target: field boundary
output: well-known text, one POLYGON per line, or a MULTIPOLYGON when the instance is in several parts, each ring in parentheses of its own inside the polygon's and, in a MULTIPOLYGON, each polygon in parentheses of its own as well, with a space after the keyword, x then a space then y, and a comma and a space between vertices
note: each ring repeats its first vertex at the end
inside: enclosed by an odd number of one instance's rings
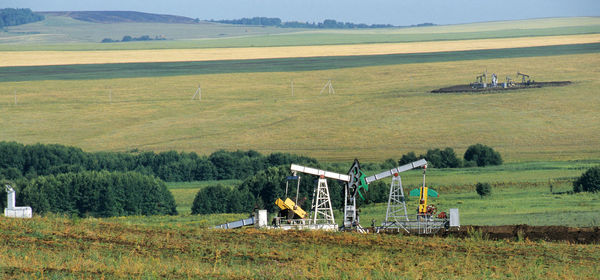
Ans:
POLYGON ((172 76, 213 74, 267 72, 291 72, 324 70, 344 68, 421 63, 510 58, 549 56, 594 53, 600 52, 600 43, 561 45, 534 47, 512 48, 444 52, 374 55, 295 58, 257 59, 209 61, 174 62, 124 63, 38 66, 22 66, 0 67, 0 82, 28 81, 39 80, 78 80, 172 76))
POLYGON ((331 45, 313 46, 252 47, 246 48, 179 49, 155 50, 88 51, 44 51, 0 52, 3 58, 0 62, 0 67, 19 66, 39 66, 85 64, 136 63, 171 62, 211 61, 257 59, 272 59, 295 58, 361 56, 370 55, 408 54, 466 51, 511 48, 519 48, 596 43, 600 43, 600 34, 581 35, 491 39, 455 40, 440 42, 382 43, 376 44, 331 45))

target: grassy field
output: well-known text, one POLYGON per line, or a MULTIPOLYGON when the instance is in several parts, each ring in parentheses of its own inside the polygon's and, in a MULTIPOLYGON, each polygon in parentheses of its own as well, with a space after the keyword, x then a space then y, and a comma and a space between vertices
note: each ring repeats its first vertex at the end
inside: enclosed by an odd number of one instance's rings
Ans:
POLYGON ((500 151, 506 161, 598 159, 600 155, 600 122, 598 118, 600 80, 594 70, 599 63, 600 55, 588 54, 545 57, 510 58, 406 64, 311 71, 255 73, 238 73, 120 79, 100 79, 95 73, 92 80, 61 81, 49 80, 0 83, 0 139, 31 143, 59 143, 78 146, 90 151, 109 150, 185 150, 206 154, 219 149, 253 149, 265 153, 278 151, 302 154, 328 161, 349 161, 356 157, 363 161, 372 161, 398 157, 407 152, 423 153, 430 148, 453 147, 459 155, 471 144, 484 143, 500 151), (574 82, 571 86, 514 91, 498 94, 431 94, 430 90, 452 85, 469 83, 485 69, 500 76, 500 80, 519 71, 530 74, 536 81, 569 80, 574 82), (336 94, 319 94, 327 79, 332 79, 336 94), (202 101, 190 101, 200 82, 202 86, 202 101), (289 88, 291 79, 294 83, 294 96, 289 88))
POLYGON ((149 50, 93 51, 48 51, 0 52, 3 59, 0 63, 0 67, 17 66, 92 64, 127 63, 163 62, 211 61, 286 58, 331 57, 364 56, 392 54, 410 54, 451 52, 477 50, 538 47, 543 46, 572 45, 600 43, 600 34, 592 34, 590 35, 579 35, 521 38, 501 39, 487 39, 463 41, 427 42, 422 42, 395 44, 366 44, 344 45, 247 48, 191 49, 149 50))
POLYGON ((345 44, 414 42, 419 41, 464 40, 492 38, 507 38, 600 33, 600 17, 551 18, 513 21, 491 22, 426 27, 346 30, 294 29, 263 27, 239 26, 208 23, 198 24, 160 24, 138 23, 100 24, 77 21, 69 18, 49 16, 45 21, 7 28, 7 32, 0 32, 0 50, 57 50, 61 51, 70 50, 78 51, 84 50, 163 49, 246 47, 297 46, 345 44), (105 38, 120 39, 125 35, 137 36, 146 35, 154 36, 163 34, 169 41, 107 44, 97 43, 105 38))
POLYGON ((521 241, 492 241, 474 237, 465 239, 412 237, 393 235, 364 235, 353 233, 336 233, 303 231, 287 232, 249 229, 238 231, 210 230, 184 224, 172 228, 161 226, 132 226, 113 221, 93 219, 71 220, 58 217, 35 218, 30 220, 7 219, 2 217, 0 221, 0 278, 92 279, 141 278, 145 279, 212 278, 244 279, 249 278, 287 279, 292 278, 353 279, 414 279, 433 278, 456 279, 486 279, 507 278, 530 279, 595 279, 599 271, 597 264, 600 260, 600 248, 598 244, 580 245, 557 243, 521 241))

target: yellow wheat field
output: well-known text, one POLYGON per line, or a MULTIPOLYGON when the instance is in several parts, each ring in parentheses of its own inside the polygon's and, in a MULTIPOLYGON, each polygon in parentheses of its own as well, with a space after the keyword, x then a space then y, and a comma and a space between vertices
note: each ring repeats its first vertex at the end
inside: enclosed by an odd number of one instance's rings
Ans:
POLYGON ((191 49, 141 50, 95 51, 16 51, 0 52, 0 67, 15 66, 64 65, 75 64, 131 63, 148 62, 208 61, 215 60, 258 59, 300 57, 337 56, 419 53, 507 48, 529 47, 572 44, 595 43, 600 42, 600 34, 511 38, 449 41, 367 44, 272 47, 191 49))

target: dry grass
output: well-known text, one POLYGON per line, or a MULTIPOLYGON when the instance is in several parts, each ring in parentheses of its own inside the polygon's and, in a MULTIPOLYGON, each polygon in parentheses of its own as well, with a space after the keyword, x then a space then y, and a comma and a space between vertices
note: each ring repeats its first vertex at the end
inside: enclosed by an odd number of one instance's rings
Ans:
POLYGON ((450 41, 396 43, 364 44, 316 46, 267 47, 253 48, 229 48, 195 49, 138 50, 98 51, 20 51, 0 52, 0 67, 13 66, 88 64, 115 63, 199 61, 248 59, 332 56, 370 55, 439 52, 526 47, 592 43, 600 42, 600 34, 581 35, 488 39, 450 41))
POLYGON ((266 153, 280 151, 308 155, 323 160, 380 160, 399 157, 409 151, 424 153, 428 148, 451 147, 460 155, 469 145, 480 142, 498 149, 507 161, 594 159, 600 158, 600 115, 600 81, 596 69, 600 62, 599 54, 413 64, 288 73, 247 73, 78 81, 40 81, 0 83, 0 139, 31 143, 59 143, 78 146, 90 151, 106 150, 121 151, 136 148, 143 150, 185 150, 206 154, 219 149, 253 149, 266 153), (493 94, 430 94, 430 90, 450 85, 471 82, 474 77, 486 68, 501 78, 519 71, 530 74, 536 81, 571 80, 575 84, 565 87, 535 89, 493 94), (336 94, 318 94, 328 78, 332 78, 336 94), (202 84, 203 92, 202 101, 190 101, 198 84, 202 84), (290 79, 294 80, 295 96, 291 96, 290 79), (14 105, 13 91, 17 92, 18 104, 14 105), (108 99, 112 89, 112 104, 108 99))
POLYGON ((115 222, 92 219, 72 220, 51 217, 43 218, 37 217, 31 220, 0 219, 0 278, 99 279, 137 278, 146 279, 164 278, 175 279, 207 278, 222 279, 280 279, 299 278, 344 279, 419 279, 430 278, 483 279, 508 278, 531 279, 594 279, 598 272, 599 250, 598 245, 575 245, 562 243, 536 242, 490 241, 478 237, 462 239, 431 237, 425 238, 412 236, 317 232, 244 229, 240 230, 210 230, 184 225, 174 228, 126 225, 115 222))

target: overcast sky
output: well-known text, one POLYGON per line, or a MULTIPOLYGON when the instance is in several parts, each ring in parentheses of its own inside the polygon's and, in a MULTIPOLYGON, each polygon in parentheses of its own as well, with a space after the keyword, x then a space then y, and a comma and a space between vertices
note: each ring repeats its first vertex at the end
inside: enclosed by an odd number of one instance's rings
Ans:
POLYGON ((191 0, 23 0, 0 0, 0 8, 30 8, 35 11, 79 11, 122 10, 177 15, 203 19, 232 19, 257 16, 278 17, 285 21, 322 21, 326 18, 357 23, 407 25, 429 22, 440 24, 450 24, 474 22, 550 17, 589 16, 600 16, 600 0, 503 0, 499 1, 451 0, 217 0, 211 1, 191 0))

